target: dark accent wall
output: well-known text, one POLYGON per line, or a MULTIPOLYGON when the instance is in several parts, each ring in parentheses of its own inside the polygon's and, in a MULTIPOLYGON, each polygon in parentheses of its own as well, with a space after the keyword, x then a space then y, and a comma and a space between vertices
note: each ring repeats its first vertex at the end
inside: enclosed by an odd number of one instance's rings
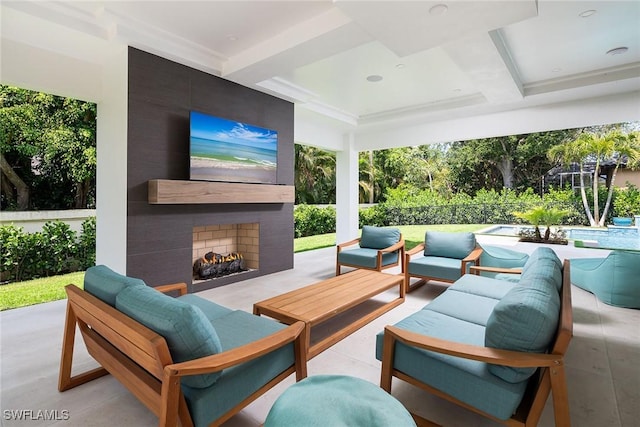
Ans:
POLYGON ((128 181, 127 275, 141 278, 151 285, 179 282, 187 282, 190 292, 211 288, 287 269, 293 268, 293 204, 149 205, 147 199, 147 181, 151 179, 189 180, 189 112, 193 110, 278 131, 278 153, 277 184, 293 185, 294 178, 293 104, 223 79, 130 47, 128 61, 128 155, 126 172, 128 181), (193 226, 260 222, 260 257, 258 270, 192 285, 192 232, 193 226))

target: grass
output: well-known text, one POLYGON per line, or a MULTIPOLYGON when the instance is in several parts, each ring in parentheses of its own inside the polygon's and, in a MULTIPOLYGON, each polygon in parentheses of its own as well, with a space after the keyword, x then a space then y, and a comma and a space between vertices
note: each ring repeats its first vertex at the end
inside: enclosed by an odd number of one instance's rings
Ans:
MULTIPOLYGON (((64 286, 73 283, 81 287, 83 283, 84 272, 76 272, 68 274, 8 284, 0 286, 0 311, 53 301, 65 298, 64 286)), ((486 227, 486 224, 465 224, 459 225, 420 225, 398 226, 405 239, 407 250, 412 248, 424 241, 424 234, 426 230, 439 231, 469 231, 474 232, 486 227)), ((320 235, 299 238, 294 240, 294 252, 302 252, 336 245, 336 233, 320 235)))
POLYGON ((0 311, 21 307, 62 299, 66 297, 64 287, 71 283, 75 284, 81 287, 83 283, 84 272, 76 272, 63 275, 55 276, 8 284, 0 286, 0 311))

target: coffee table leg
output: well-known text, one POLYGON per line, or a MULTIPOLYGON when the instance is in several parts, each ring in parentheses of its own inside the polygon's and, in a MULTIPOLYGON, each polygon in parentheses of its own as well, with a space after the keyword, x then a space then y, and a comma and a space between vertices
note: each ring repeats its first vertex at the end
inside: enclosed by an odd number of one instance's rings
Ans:
POLYGON ((305 332, 306 338, 305 336, 306 343, 307 355, 307 360, 311 359, 310 358, 309 355, 311 347, 310 348, 311 336, 311 326, 310 322, 305 322, 305 332))

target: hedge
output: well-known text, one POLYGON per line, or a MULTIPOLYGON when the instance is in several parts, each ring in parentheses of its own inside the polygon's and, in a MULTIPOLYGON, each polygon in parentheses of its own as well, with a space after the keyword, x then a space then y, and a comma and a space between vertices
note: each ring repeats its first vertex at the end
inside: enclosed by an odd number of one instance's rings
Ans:
POLYGON ((49 221, 44 224, 42 231, 33 233, 25 233, 22 228, 11 225, 0 226, 0 277, 3 282, 14 282, 84 270, 95 264, 96 224, 95 216, 85 220, 82 224, 82 230, 79 236, 68 224, 59 220, 49 221))

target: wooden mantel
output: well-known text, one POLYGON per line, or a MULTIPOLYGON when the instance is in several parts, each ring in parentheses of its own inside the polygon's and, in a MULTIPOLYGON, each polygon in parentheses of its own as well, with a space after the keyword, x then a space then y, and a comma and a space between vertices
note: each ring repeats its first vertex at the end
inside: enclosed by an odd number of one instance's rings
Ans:
POLYGON ((294 186, 288 185, 282 185, 196 181, 155 179, 148 181, 148 203, 153 204, 215 204, 248 203, 294 203, 295 197, 294 186))

